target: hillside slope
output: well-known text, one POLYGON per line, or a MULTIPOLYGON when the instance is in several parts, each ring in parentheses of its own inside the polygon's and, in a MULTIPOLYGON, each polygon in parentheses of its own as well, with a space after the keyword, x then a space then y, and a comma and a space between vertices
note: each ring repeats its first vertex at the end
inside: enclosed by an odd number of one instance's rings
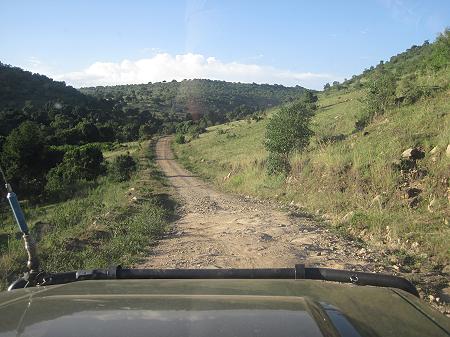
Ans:
MULTIPOLYGON (((112 104, 104 100, 100 100, 83 94, 62 82, 55 81, 43 75, 37 74, 0 63, 0 137, 5 137, 15 128, 25 121, 30 121, 56 129, 61 133, 63 128, 70 128, 84 119, 101 123, 114 119, 112 112, 112 104)), ((50 128, 47 133, 52 133, 50 128)))
MULTIPOLYGON (((187 167, 226 190, 263 197, 274 198, 303 207, 325 219, 337 229, 371 245, 377 245, 385 254, 388 262, 402 272, 441 270, 450 274, 450 192, 449 188, 450 158, 450 98, 448 57, 440 60, 440 66, 431 67, 436 45, 426 43, 368 71, 319 94, 318 109, 313 119, 312 127, 315 133, 307 150, 291 157, 291 172, 287 175, 267 176, 265 166, 267 154, 263 144, 267 119, 257 122, 248 120, 209 128, 207 133, 184 145, 174 144, 176 153, 187 167), (384 113, 373 116, 364 127, 358 128, 369 88, 367 84, 378 69, 396 75, 398 99, 384 113), (403 102, 399 88, 405 80, 423 93, 411 101, 403 102), (411 148, 422 154, 418 158, 408 159, 404 151, 411 148)), ((276 113, 276 108, 267 115, 276 113)))
POLYGON ((161 118, 176 117, 183 120, 188 116, 195 121, 204 115, 210 123, 215 124, 244 117, 257 111, 286 102, 291 101, 307 90, 301 87, 287 87, 280 85, 237 83, 203 79, 188 80, 131 85, 103 86, 79 89, 84 93, 101 98, 118 100, 124 104, 127 109, 148 110, 155 113, 161 118))

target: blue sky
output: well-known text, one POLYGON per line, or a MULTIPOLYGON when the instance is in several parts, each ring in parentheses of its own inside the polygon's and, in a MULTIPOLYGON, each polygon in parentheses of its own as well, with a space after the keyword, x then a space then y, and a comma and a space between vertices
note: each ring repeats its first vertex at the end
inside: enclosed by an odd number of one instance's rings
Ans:
POLYGON ((421 44, 425 40, 433 41, 439 32, 450 25, 450 1, 402 1, 398 0, 332 1, 285 1, 245 0, 201 1, 197 0, 175 1, 100 1, 69 0, 11 1, 0 0, 0 61, 44 74, 78 87, 88 85, 132 83, 199 77, 246 82, 264 82, 320 88, 328 81, 341 80, 409 48, 412 44, 421 44))

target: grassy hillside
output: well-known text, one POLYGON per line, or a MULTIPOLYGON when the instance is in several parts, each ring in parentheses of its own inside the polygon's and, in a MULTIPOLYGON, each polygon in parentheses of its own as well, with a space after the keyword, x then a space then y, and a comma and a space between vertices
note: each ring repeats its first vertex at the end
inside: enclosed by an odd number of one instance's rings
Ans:
MULTIPOLYGON (((433 88, 438 85, 439 89, 430 94, 422 96, 413 103, 392 105, 385 113, 375 116, 362 131, 355 128, 355 124, 362 112, 367 89, 364 85, 369 75, 356 77, 337 88, 332 88, 319 94, 318 109, 311 125, 315 133, 306 151, 291 156, 291 172, 287 175, 267 176, 265 166, 267 154, 263 144, 267 120, 276 110, 268 112, 268 118, 258 121, 241 121, 209 128, 208 132, 186 144, 174 144, 177 155, 187 167, 226 190, 263 197, 274 198, 285 202, 299 205, 329 221, 333 226, 370 244, 378 245, 392 256, 391 262, 406 272, 419 269, 436 268, 440 270, 450 262, 450 192, 449 188, 450 158, 447 147, 450 143, 450 70, 447 66, 432 72, 414 69, 414 62, 407 67, 401 62, 397 73, 401 78, 415 73, 415 83, 421 87, 433 88), (402 167, 402 153, 407 149, 416 147, 424 151, 424 158, 417 160, 414 167, 402 167)), ((404 58, 409 61, 418 57, 415 50, 413 54, 404 58)), ((420 60, 429 55, 428 44, 420 60)))

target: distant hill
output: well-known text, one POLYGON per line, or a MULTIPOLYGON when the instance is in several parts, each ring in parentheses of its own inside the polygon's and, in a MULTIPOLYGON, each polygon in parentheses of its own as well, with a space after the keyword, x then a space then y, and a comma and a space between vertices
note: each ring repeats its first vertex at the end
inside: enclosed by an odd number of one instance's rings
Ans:
POLYGON ((0 63, 0 136, 6 137, 11 131, 25 121, 31 121, 50 128, 46 130, 49 135, 74 127, 83 120, 99 124, 113 120, 113 104, 105 100, 100 100, 83 94, 62 82, 55 81, 43 75, 33 73, 11 66, 0 63))
POLYGON ((99 98, 123 102, 127 110, 137 109, 150 111, 162 118, 174 118, 183 119, 187 117, 196 120, 203 116, 213 124, 241 118, 257 111, 266 109, 293 100, 307 90, 301 86, 287 87, 280 85, 236 83, 203 79, 188 80, 131 85, 104 86, 81 88, 81 92, 99 98))

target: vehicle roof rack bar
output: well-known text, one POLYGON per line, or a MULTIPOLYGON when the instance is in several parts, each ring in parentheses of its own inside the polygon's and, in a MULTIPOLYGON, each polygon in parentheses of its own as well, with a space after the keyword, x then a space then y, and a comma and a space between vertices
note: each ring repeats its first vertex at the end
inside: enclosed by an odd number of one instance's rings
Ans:
MULTIPOLYGON (((367 285, 381 287, 389 287, 403 290, 419 298, 419 294, 415 286, 409 281, 402 277, 386 274, 351 271, 325 268, 318 268, 304 267, 304 279, 310 279, 330 281, 346 283, 350 283, 358 285, 367 285)), ((301 267, 303 265, 296 265, 296 269, 301 267)))
MULTIPOLYGON (((48 274, 41 285, 48 285, 59 284, 77 281, 90 280, 113 279, 304 279, 319 280, 354 284, 363 286, 367 285, 381 287, 389 287, 403 290, 419 298, 418 291, 412 283, 401 277, 391 275, 323 268, 310 267, 306 267, 302 264, 298 264, 293 268, 238 269, 125 269, 120 266, 107 269, 80 270, 75 272, 48 274)), ((18 286, 11 289, 16 289, 21 286, 18 286)))
POLYGON ((361 272, 324 268, 306 267, 301 263, 292 268, 243 269, 122 269, 118 269, 115 277, 126 279, 234 279, 311 279, 347 283, 351 283, 357 285, 368 285, 372 286, 397 288, 405 291, 415 296, 419 297, 418 291, 413 284, 404 278, 396 276, 384 274, 361 272))

